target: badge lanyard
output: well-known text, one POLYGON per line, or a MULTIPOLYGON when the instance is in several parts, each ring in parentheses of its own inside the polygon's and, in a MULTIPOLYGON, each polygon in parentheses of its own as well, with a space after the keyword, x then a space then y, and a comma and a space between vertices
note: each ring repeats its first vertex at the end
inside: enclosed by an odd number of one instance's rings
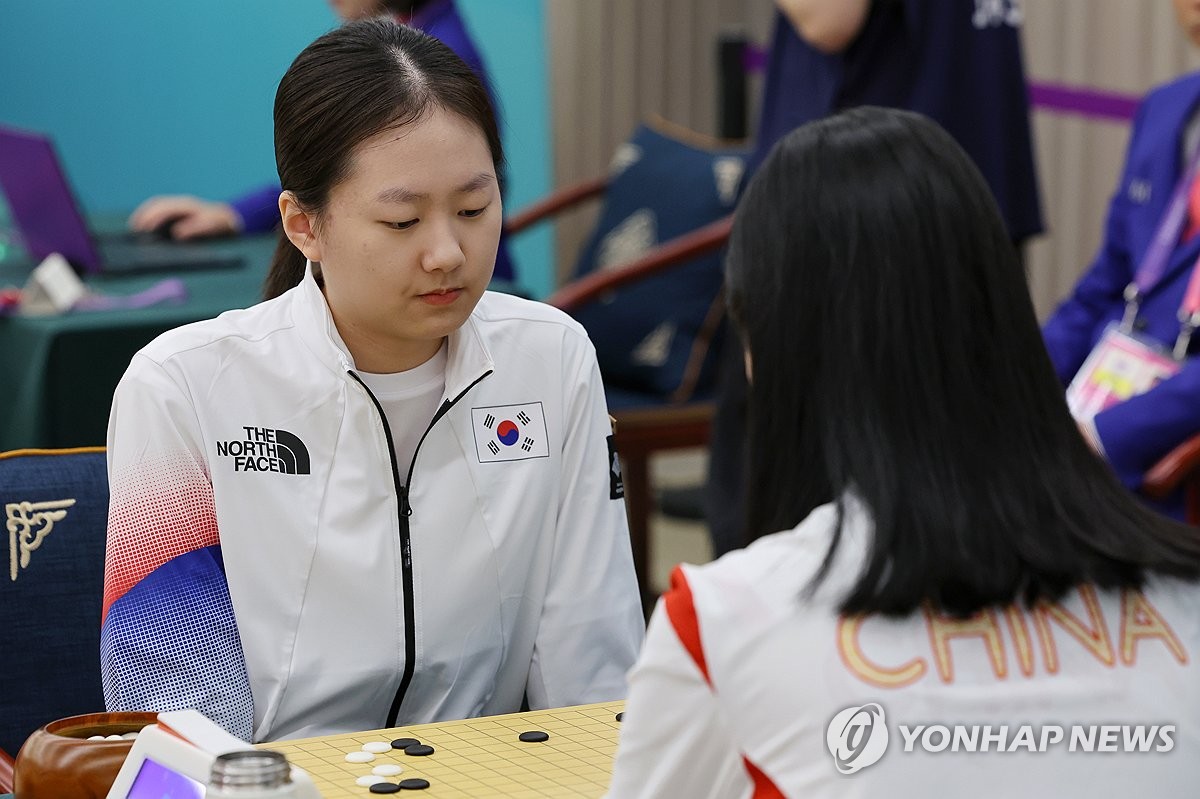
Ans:
MULTIPOLYGON (((1125 333, 1131 333, 1139 309, 1140 299, 1162 279, 1171 256, 1179 240, 1188 209, 1190 188, 1200 165, 1200 148, 1196 149, 1175 187, 1166 211, 1138 268, 1124 292, 1125 310, 1120 327, 1125 333)), ((1200 325, 1200 258, 1193 267, 1178 315, 1181 327, 1172 353, 1179 361, 1185 356, 1193 333, 1200 325)))
POLYGON ((1168 353, 1155 341, 1135 333, 1133 328, 1139 309, 1139 300, 1163 279, 1169 260, 1180 238, 1189 202, 1188 195, 1200 165, 1200 147, 1178 182, 1152 241, 1124 294, 1126 305, 1122 322, 1109 325, 1067 388, 1066 399, 1072 415, 1080 421, 1090 421, 1101 411, 1151 389, 1161 381, 1179 373, 1193 334, 1200 326, 1200 258, 1193 267, 1179 311, 1180 328, 1173 352, 1168 353))

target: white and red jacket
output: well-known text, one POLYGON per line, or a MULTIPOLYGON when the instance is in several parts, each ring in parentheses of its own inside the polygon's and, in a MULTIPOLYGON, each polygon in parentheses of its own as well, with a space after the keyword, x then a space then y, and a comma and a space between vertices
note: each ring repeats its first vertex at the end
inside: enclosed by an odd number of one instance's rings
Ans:
POLYGON ((136 355, 116 392, 108 437, 111 492, 101 660, 108 709, 198 708, 243 738, 262 741, 513 712, 526 700, 534 709, 619 699, 644 632, 602 384, 591 344, 579 324, 546 305, 487 292, 463 327, 449 337, 444 399, 407 470, 395 467, 384 418, 339 340, 322 294, 310 272, 300 285, 274 300, 165 333, 136 355))
POLYGON ((835 608, 859 575, 871 534, 871 520, 861 504, 849 498, 841 544, 827 580, 811 597, 804 592, 825 556, 838 514, 833 506, 820 507, 792 531, 771 535, 710 565, 678 569, 650 624, 645 646, 630 676, 630 690, 609 798, 637 797, 792 797, 814 799, 869 797, 1195 797, 1200 786, 1200 586, 1152 577, 1144 591, 1104 592, 1085 586, 1035 610, 994 609, 964 621, 926 610, 902 619, 840 617, 835 608))

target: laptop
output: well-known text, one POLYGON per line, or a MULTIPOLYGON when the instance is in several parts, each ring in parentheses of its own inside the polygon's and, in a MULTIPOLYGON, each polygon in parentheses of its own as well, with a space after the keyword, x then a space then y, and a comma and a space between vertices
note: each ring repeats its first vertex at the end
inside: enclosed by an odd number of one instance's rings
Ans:
POLYGON ((173 242, 147 234, 121 233, 94 235, 89 231, 50 138, 42 134, 0 126, 0 187, 6 195, 12 221, 31 256, 38 263, 52 253, 61 253, 81 275, 167 271, 188 271, 240 267, 243 261, 242 257, 201 242, 173 242))

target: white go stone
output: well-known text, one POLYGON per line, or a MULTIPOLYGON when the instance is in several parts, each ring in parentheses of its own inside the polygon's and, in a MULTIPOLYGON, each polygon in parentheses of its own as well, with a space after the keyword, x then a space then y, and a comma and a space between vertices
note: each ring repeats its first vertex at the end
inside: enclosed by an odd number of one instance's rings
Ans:
POLYGON ((352 763, 367 763, 372 761, 375 759, 375 755, 369 752, 360 751, 356 751, 345 754, 345 761, 352 763))
POLYGON ((362 745, 362 750, 368 752, 379 754, 391 751, 392 748, 390 742, 378 741, 371 741, 362 745))
POLYGON ((373 774, 383 777, 391 777, 402 773, 403 769, 401 766, 393 764, 382 764, 373 768, 373 774))
POLYGON ((371 775, 367 775, 357 778, 356 783, 358 786, 365 787, 369 787, 378 783, 387 781, 382 777, 371 775))

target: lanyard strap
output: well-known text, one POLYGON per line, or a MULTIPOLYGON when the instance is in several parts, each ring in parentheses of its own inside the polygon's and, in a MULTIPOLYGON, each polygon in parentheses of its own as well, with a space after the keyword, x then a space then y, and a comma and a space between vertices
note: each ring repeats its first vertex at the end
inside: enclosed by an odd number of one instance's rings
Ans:
MULTIPOLYGON (((1190 188, 1200 166, 1200 146, 1189 160, 1173 191, 1168 205, 1138 268, 1124 292, 1126 305, 1121 328, 1131 333, 1138 311, 1140 299, 1162 279, 1171 255, 1178 243, 1188 209, 1190 188)), ((1180 329, 1173 351, 1174 358, 1181 360, 1186 356, 1193 334, 1200 326, 1200 257, 1193 266, 1178 314, 1180 329)))
POLYGON ((1178 360, 1182 360, 1186 355, 1193 333, 1200 325, 1200 257, 1193 266, 1178 314, 1180 329, 1173 352, 1174 357, 1178 360))
POLYGON ((1152 240, 1135 274, 1131 285, 1135 287, 1139 296, 1146 293, 1161 280, 1172 253, 1178 243, 1187 213, 1189 189, 1200 164, 1200 146, 1192 156, 1174 189, 1169 203, 1152 240))
MULTIPOLYGON (((1189 160, 1173 191, 1165 212, 1131 282, 1125 287, 1124 296, 1126 305, 1121 327, 1127 332, 1132 331, 1141 298, 1161 280, 1171 255, 1179 241, 1189 204, 1188 194, 1193 180, 1200 165, 1200 146, 1189 160)), ((1189 320, 1200 308, 1200 285, 1196 285, 1196 267, 1180 312, 1180 318, 1183 322, 1185 309, 1189 320)))

